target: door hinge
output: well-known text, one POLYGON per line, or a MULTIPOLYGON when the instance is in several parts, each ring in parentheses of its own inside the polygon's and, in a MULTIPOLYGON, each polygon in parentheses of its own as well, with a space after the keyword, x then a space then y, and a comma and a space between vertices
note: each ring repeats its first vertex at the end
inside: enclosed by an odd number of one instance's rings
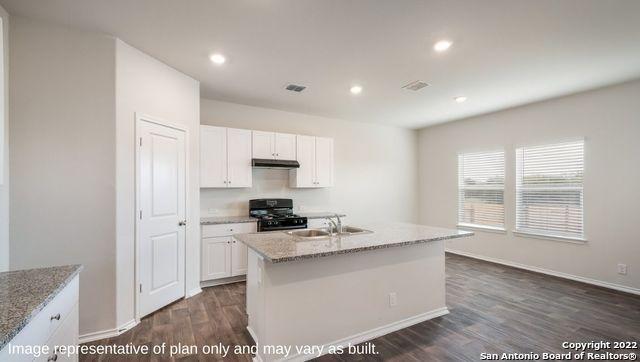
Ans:
POLYGON ((142 293, 142 284, 139 284, 139 293, 142 293))
POLYGON ((142 141, 143 143, 142 138, 141 136, 139 139, 139 145, 141 148, 142 145, 142 141))
POLYGON ((139 218, 142 219, 143 214, 141 209, 140 211, 139 209, 139 218))

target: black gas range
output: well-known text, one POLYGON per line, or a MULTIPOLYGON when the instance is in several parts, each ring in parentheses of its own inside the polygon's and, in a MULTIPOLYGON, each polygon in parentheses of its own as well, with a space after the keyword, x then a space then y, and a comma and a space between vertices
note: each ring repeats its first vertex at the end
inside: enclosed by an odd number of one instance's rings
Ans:
POLYGON ((258 219, 257 232, 280 230, 301 229, 307 228, 307 218, 299 216, 293 213, 293 199, 254 199, 249 201, 250 211, 250 216, 254 217, 258 219))

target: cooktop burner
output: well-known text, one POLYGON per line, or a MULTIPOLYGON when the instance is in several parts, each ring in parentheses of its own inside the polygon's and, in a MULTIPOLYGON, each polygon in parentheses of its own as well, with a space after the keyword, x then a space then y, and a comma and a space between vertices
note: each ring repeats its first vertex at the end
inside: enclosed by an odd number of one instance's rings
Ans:
POLYGON ((293 213, 293 203, 291 199, 255 199, 250 201, 250 216, 258 218, 258 231, 264 231, 281 230, 307 228, 307 218, 297 215, 293 213))

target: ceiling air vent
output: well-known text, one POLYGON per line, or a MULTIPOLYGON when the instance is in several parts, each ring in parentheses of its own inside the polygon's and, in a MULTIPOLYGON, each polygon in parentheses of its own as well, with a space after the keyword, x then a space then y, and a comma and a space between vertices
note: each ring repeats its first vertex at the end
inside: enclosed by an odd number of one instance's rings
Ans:
POLYGON ((413 82, 412 82, 402 87, 404 89, 415 91, 417 91, 428 86, 429 86, 429 84, 423 81, 418 80, 413 82))
POLYGON ((285 87, 286 90, 296 92, 302 92, 305 88, 306 90, 306 86, 303 86, 294 84, 290 84, 285 87))

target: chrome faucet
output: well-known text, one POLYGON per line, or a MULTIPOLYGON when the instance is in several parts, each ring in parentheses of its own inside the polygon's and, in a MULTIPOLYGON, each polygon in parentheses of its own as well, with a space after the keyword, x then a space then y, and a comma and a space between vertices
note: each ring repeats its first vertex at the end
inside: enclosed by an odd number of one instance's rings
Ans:
POLYGON ((329 231, 332 236, 334 232, 333 233, 334 229, 338 234, 342 233, 342 223, 339 214, 335 214, 335 216, 332 217, 326 217, 330 224, 329 231), (337 222, 333 220, 333 217, 337 218, 337 222))

